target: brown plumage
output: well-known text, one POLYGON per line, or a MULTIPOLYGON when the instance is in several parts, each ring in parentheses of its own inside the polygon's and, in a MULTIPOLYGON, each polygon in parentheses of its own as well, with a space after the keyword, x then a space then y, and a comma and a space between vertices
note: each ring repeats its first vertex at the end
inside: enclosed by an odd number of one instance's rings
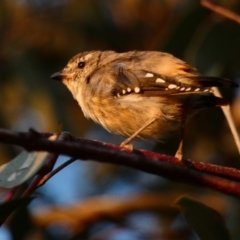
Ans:
POLYGON ((212 87, 237 87, 237 84, 232 81, 222 78, 201 76, 196 69, 179 59, 167 53, 150 51, 134 51, 122 53, 117 53, 113 51, 91 51, 81 53, 75 56, 71 59, 63 70, 52 75, 52 78, 62 81, 68 88, 72 92, 73 96, 78 102, 85 116, 100 124, 110 132, 126 136, 131 136, 147 123, 153 121, 137 134, 136 138, 149 139, 166 139, 170 137, 174 134, 179 134, 182 130, 182 124, 198 111, 205 108, 228 104, 225 100, 214 96, 212 92, 212 87))

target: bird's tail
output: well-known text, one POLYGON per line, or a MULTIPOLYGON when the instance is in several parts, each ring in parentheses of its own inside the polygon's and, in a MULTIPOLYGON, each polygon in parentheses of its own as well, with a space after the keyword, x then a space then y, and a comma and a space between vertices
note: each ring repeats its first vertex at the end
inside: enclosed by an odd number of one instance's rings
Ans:
POLYGON ((238 84, 235 82, 231 80, 223 78, 215 77, 195 76, 197 77, 192 77, 190 78, 196 82, 199 86, 200 87, 238 87, 238 84))

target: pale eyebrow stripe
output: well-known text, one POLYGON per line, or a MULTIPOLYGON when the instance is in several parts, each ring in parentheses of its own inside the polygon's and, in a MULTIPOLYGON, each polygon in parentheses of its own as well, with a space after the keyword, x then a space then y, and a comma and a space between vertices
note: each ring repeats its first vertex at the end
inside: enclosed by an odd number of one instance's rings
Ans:
POLYGON ((88 52, 83 58, 86 62, 87 61, 93 56, 93 54, 88 52))

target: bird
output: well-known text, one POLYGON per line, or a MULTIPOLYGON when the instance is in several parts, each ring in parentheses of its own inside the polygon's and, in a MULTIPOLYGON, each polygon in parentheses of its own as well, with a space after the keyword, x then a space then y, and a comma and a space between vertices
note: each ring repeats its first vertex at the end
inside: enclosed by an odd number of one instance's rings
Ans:
MULTIPOLYGON (((128 143, 133 139, 165 141, 174 136, 180 136, 181 141, 183 138, 185 125, 192 116, 202 109, 227 105, 229 103, 225 99, 214 96, 213 91, 213 87, 238 87, 238 84, 231 80, 212 76, 202 76, 195 67, 193 67, 184 61, 168 53, 156 51, 131 51, 119 53, 111 50, 107 51, 86 51, 78 54, 71 58, 63 69, 53 74, 51 78, 62 82, 69 89, 73 96, 80 106, 85 117, 91 119, 110 132, 127 138, 122 142, 121 146, 132 146, 128 143)), ((182 140, 175 155, 178 159, 182 159, 182 140)))

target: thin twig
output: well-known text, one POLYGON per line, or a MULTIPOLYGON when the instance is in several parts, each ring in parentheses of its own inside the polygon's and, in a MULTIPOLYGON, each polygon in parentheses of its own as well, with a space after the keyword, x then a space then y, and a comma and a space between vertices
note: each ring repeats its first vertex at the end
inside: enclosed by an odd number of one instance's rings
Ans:
MULTIPOLYGON (((236 22, 240 24, 240 16, 225 8, 214 4, 207 0, 201 0, 201 5, 207 8, 220 15, 236 22)), ((240 141, 239 137, 238 132, 234 123, 230 109, 230 107, 228 106, 221 106, 223 112, 225 116, 229 126, 235 142, 238 150, 240 154, 240 141)), ((218 88, 214 88, 214 95, 222 98, 222 96, 218 88)))
MULTIPOLYGON (((230 108, 229 106, 221 106, 223 112, 226 118, 232 134, 236 144, 237 148, 239 152, 240 155, 240 141, 239 137, 238 132, 234 123, 233 118, 231 113, 230 108)), ((219 90, 216 87, 212 89, 214 89, 214 95, 218 97, 222 98, 222 96, 219 90)))
POLYGON ((31 183, 28 187, 24 192, 21 197, 28 197, 32 195, 32 194, 36 189, 38 185, 38 184, 44 176, 45 175, 39 174, 38 174, 31 183))
POLYGON ((220 6, 214 4, 207 0, 201 0, 201 5, 205 7, 222 16, 229 19, 234 21, 238 23, 239 25, 240 23, 240 16, 237 14, 233 12, 232 11, 220 6))
POLYGON ((48 180, 64 168, 73 162, 77 160, 78 159, 71 157, 73 158, 71 158, 52 171, 43 177, 39 183, 38 183, 37 187, 39 187, 46 183, 48 180))

